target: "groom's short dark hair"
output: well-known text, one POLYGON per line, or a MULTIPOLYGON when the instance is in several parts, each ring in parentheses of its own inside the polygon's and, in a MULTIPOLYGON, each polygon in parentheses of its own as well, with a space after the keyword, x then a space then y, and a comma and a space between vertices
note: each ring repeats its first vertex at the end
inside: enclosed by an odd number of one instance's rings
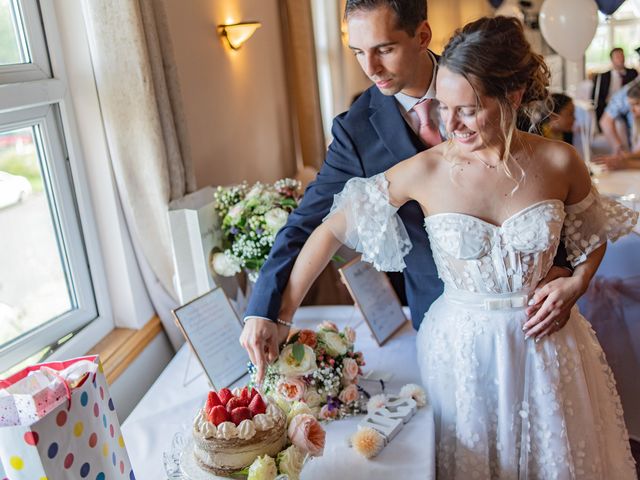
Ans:
POLYGON ((346 2, 344 18, 347 19, 353 13, 357 11, 368 11, 383 7, 388 7, 395 13, 397 20, 397 28, 406 32, 411 36, 414 35, 419 25, 427 19, 427 0, 347 0, 346 2))

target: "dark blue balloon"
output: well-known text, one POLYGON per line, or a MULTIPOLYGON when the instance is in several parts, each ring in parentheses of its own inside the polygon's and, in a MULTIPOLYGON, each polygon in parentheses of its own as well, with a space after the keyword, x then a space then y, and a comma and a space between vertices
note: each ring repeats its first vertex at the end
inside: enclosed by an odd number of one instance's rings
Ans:
POLYGON ((596 0, 597 5, 599 10, 606 15, 611 15, 623 4, 625 0, 596 0))
POLYGON ((489 0, 489 2, 492 6, 492 7, 497 9, 498 8, 501 6, 504 0, 489 0))

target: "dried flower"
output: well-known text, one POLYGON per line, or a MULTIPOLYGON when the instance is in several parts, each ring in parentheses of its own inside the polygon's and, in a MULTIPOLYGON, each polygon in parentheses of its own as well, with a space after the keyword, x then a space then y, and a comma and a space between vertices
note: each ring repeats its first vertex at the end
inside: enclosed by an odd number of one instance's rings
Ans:
POLYGON ((374 457, 379 454, 384 447, 385 443, 385 439, 383 435, 374 429, 369 427, 364 427, 353 434, 351 438, 351 443, 357 453, 369 459, 374 457))
POLYGON ((369 400, 367 404, 367 411, 372 412, 375 410, 382 408, 386 405, 388 399, 387 395, 383 394, 379 394, 372 396, 369 400))
POLYGON ((408 398, 412 398, 416 403, 418 407, 424 407, 427 402, 426 397, 426 393, 423 388, 416 384, 408 384, 403 386, 399 394, 400 397, 408 398))

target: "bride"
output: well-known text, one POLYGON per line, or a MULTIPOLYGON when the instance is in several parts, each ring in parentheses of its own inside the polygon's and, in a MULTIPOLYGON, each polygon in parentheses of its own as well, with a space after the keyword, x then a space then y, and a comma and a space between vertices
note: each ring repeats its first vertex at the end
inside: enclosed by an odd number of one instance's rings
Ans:
POLYGON ((331 212, 308 240, 297 259, 283 298, 281 318, 289 322, 311 284, 342 242, 350 246, 381 270, 402 270, 411 244, 396 210, 407 201, 416 200, 425 212, 425 228, 445 291, 426 314, 417 337, 419 368, 436 417, 437 477, 447 479, 493 478, 508 479, 636 479, 621 407, 614 380, 593 330, 574 306, 569 323, 558 331, 543 318, 567 300, 568 292, 585 291, 604 254, 606 242, 628 233, 637 220, 637 214, 601 196, 593 188, 585 165, 569 145, 515 130, 516 111, 547 98, 548 71, 541 57, 531 51, 518 21, 504 17, 479 19, 455 33, 442 54, 437 75, 437 100, 450 141, 421 153, 370 179, 353 178, 335 198, 331 212), (551 282, 537 292, 533 290, 551 266, 559 243, 563 241, 574 270, 572 277, 551 282), (538 309, 537 321, 527 321, 527 308, 538 309))

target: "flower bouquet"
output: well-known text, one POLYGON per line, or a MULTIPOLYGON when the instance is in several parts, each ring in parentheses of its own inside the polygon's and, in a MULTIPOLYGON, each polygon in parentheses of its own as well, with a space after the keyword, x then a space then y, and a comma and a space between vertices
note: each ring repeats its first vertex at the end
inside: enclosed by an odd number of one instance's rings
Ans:
MULTIPOLYGON (((362 353, 354 351, 355 331, 349 327, 340 332, 335 324, 325 321, 314 331, 305 329, 293 332, 282 347, 277 361, 268 366, 262 386, 263 391, 274 399, 283 410, 291 412, 303 411, 312 414, 321 420, 329 420, 362 413, 363 409, 360 399, 360 391, 357 385, 359 376, 362 374, 361 367, 365 365, 362 353)), ((249 369, 255 384, 256 367, 250 364, 249 369)))
POLYGON ((290 213, 297 207, 300 196, 300 182, 292 179, 282 179, 271 185, 258 182, 250 188, 246 183, 229 187, 218 187, 214 195, 216 204, 215 208, 222 221, 223 251, 214 254, 212 258, 212 269, 221 276, 232 276, 244 270, 248 272, 251 281, 255 281, 261 268, 268 256, 278 231, 285 224, 290 213))

